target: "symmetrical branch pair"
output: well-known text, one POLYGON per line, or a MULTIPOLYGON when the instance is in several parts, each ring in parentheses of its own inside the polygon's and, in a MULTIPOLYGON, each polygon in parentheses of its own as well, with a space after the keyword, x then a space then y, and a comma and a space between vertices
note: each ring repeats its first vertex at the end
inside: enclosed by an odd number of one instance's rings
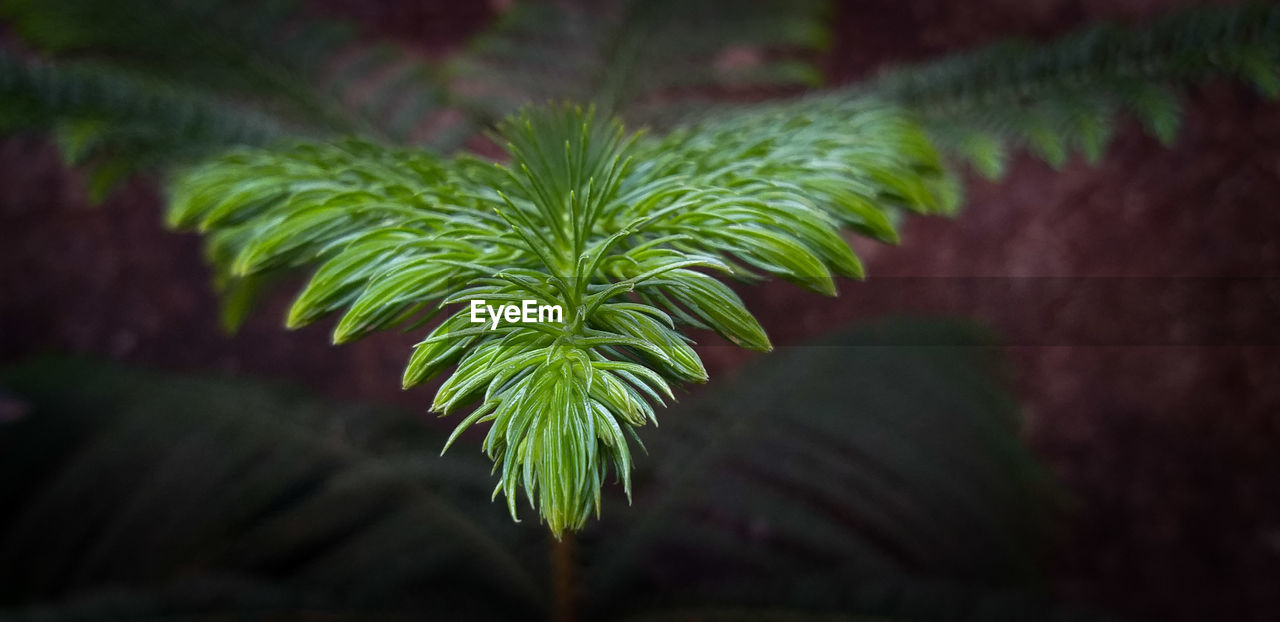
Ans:
MULTIPOLYGON (((288 13, 215 21, 237 37, 209 37, 167 24, 199 24, 190 11, 215 11, 214 4, 161 3, 172 19, 134 20, 118 31, 96 26, 119 9, 88 0, 3 4, 22 36, 50 52, 105 49, 125 67, 39 65, 0 57, 0 126, 57 130, 68 153, 92 156, 120 152, 146 160, 107 168, 103 183, 147 163, 182 161, 236 144, 273 143, 269 149, 238 150, 178 171, 171 188, 171 224, 204 231, 233 324, 264 279, 293 268, 319 266, 289 312, 288 326, 304 325, 341 312, 333 339, 344 342, 384 328, 424 326, 441 308, 454 309, 413 351, 402 382, 413 387, 455 367, 432 406, 443 415, 471 408, 457 428, 489 424, 484 447, 501 473, 498 489, 515 515, 519 487, 556 533, 581 526, 600 505, 600 489, 611 469, 629 490, 630 442, 680 382, 705 382, 706 372, 681 327, 709 328, 742 347, 769 350, 766 333, 719 276, 748 281, 773 276, 831 296, 836 276, 863 277, 863 268, 839 231, 845 229, 886 242, 897 242, 896 222, 902 212, 948 213, 960 202, 960 185, 945 170, 934 146, 992 176, 1000 176, 1010 147, 1026 147, 1056 165, 1078 150, 1094 161, 1101 156, 1120 112, 1131 112, 1162 140, 1172 138, 1180 112, 1175 86, 1220 75, 1249 80, 1266 95, 1280 92, 1280 10, 1273 5, 1215 7, 1179 12, 1142 29, 1095 28, 1045 46, 1004 45, 894 73, 842 91, 708 115, 659 138, 630 134, 614 121, 566 104, 526 110, 497 126, 510 160, 500 164, 359 140, 280 144, 279 135, 298 134, 272 116, 243 114, 244 94, 255 94, 316 134, 405 135, 421 114, 389 114, 402 101, 431 104, 433 89, 420 71, 395 72, 375 90, 373 116, 409 119, 397 132, 372 131, 359 113, 349 120, 329 101, 380 63, 375 55, 356 59, 316 99, 294 82, 294 73, 317 81, 324 72, 307 52, 343 39, 325 29, 301 28, 284 43, 277 38, 288 13), (469 301, 514 302, 525 298, 562 307, 564 322, 478 325, 466 318, 469 301), (151 67, 161 37, 198 39, 209 54, 151 67), (205 95, 219 82, 238 95, 235 105, 205 95), (231 38, 247 44, 235 55, 222 46, 231 38), (149 70, 170 86, 138 78, 149 70)), ((625 115, 651 95, 689 83, 708 84, 700 70, 728 45, 819 47, 822 3, 766 2, 742 12, 738 3, 618 3, 602 31, 584 23, 591 11, 536 6, 512 12, 470 56, 505 85, 518 85, 516 101, 541 93, 594 101, 625 115), (702 39, 658 8, 710 21, 723 36, 702 39), (572 84, 548 80, 529 64, 541 64, 572 84), (545 45, 546 24, 570 52, 545 45)), ((765 59, 755 76, 786 78, 788 64, 765 59)), ((503 115, 512 104, 499 96, 491 112, 503 115)), ((153 3, 133 3, 148 15, 153 3)))
POLYGON ((936 212, 950 210, 941 163, 925 137, 899 110, 869 102, 815 106, 811 114, 789 108, 727 117, 656 139, 626 134, 622 126, 570 105, 528 111, 499 126, 511 162, 493 165, 465 155, 449 160, 355 142, 233 153, 185 172, 173 186, 171 223, 208 233, 212 258, 239 278, 315 263, 320 265, 288 314, 290 326, 303 325, 344 309, 333 336, 340 343, 376 330, 427 320, 438 307, 458 308, 414 348, 402 383, 415 386, 457 365, 436 396, 432 409, 445 415, 470 407, 454 435, 481 421, 490 425, 484 447, 502 474, 496 492, 504 493, 514 516, 520 487, 554 532, 580 527, 599 508, 601 488, 611 468, 628 490, 634 428, 656 420, 654 408, 673 396, 671 383, 706 381, 706 371, 680 326, 705 327, 746 348, 769 350, 769 339, 735 293, 711 273, 745 279, 776 275, 823 294, 835 294, 834 276, 862 277, 862 266, 838 231, 843 225, 892 241, 897 210, 936 212), (564 322, 475 325, 468 316, 470 300, 508 302, 531 299, 564 308, 564 322))

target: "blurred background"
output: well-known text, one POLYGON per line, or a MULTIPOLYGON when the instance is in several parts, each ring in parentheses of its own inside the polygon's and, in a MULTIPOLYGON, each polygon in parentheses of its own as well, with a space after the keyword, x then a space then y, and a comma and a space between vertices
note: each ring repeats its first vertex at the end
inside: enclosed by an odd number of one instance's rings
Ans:
MULTIPOLYGON (((397 382, 415 335, 388 334, 333 348, 327 323, 289 332, 280 325, 294 289, 273 289, 233 335, 228 333, 197 236, 165 230, 160 177, 143 166, 100 194, 85 165, 68 166, 54 141, 37 132, 0 140, 0 363, 7 365, 0 402, 1 609, 24 615, 141 618, 192 612, 310 618, 336 615, 520 619, 788 619, 805 615, 865 614, 890 619, 1047 619, 1052 616, 1149 620, 1272 620, 1280 611, 1280 334, 1275 322, 1280 301, 1280 108, 1243 86, 1215 80, 1187 91, 1178 138, 1168 147, 1125 120, 1098 164, 1072 158, 1059 167, 1015 151, 997 182, 968 173, 966 205, 957 217, 906 220, 898 247, 857 241, 871 278, 827 299, 778 281, 738 290, 778 348, 761 357, 700 334, 698 348, 712 376, 648 431, 635 502, 608 498, 604 517, 569 546, 552 544, 532 518, 514 526, 489 499, 488 465, 471 444, 435 458, 450 422, 425 415, 434 387, 402 392, 397 382), (771 430, 795 420, 818 440, 788 446, 771 430), (720 442, 707 422, 724 420, 745 430, 720 442), (820 452, 824 435, 849 444, 820 452)), ((890 67, 922 62, 1010 37, 1043 41, 1104 19, 1138 24, 1189 3, 1170 0, 868 1, 837 2, 815 15, 822 34, 786 40, 804 66, 756 80, 701 84, 686 94, 744 103, 865 80, 890 67)), ((499 152, 478 130, 511 108, 502 42, 518 39, 522 3, 371 0, 310 0, 291 10, 310 19, 349 24, 346 63, 377 41, 412 62, 460 68, 446 83, 478 105, 431 104, 403 125, 411 140, 495 155, 499 152)), ((774 48, 747 42, 704 55, 712 67, 759 66, 774 48)), ((15 55, 44 52, 14 15, 33 9, 12 3, 0 37, 15 55)), ((678 97, 654 96, 622 112, 659 127, 678 97)), ((580 34, 591 29, 560 16, 550 22, 580 34)), ((374 79, 344 101, 380 88, 374 79)))

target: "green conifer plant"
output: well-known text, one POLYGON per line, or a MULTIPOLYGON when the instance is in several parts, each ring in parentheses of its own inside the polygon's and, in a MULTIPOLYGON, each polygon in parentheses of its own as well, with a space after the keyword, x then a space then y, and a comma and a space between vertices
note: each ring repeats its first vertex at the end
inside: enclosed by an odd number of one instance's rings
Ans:
MULTIPOLYGON (((492 134, 506 155, 496 163, 468 154, 447 156, 370 129, 359 114, 346 124, 340 110, 289 80, 269 90, 292 114, 284 117, 244 115, 245 97, 280 73, 230 72, 263 79, 235 85, 234 101, 209 96, 213 83, 184 78, 161 88, 142 76, 171 74, 173 67, 113 67, 0 58, 0 120, 56 130, 71 154, 94 154, 109 146, 171 164, 169 222, 174 228, 201 231, 235 324, 258 285, 287 270, 314 270, 286 317, 290 328, 336 316, 335 343, 394 327, 426 333, 410 354, 402 382, 407 388, 446 374, 431 410, 460 418, 453 438, 475 424, 488 427, 484 444, 513 517, 522 494, 555 534, 579 528, 600 508, 600 489, 613 474, 629 492, 635 428, 654 422, 680 383, 706 381, 707 375, 684 329, 705 328, 746 349, 769 350, 769 337, 725 281, 781 278, 821 294, 835 295, 838 277, 863 278, 864 270, 842 231, 894 243, 903 213, 952 214, 962 189, 951 162, 967 161, 984 174, 1000 176, 1010 148, 1028 148, 1056 166, 1076 152, 1098 161, 1120 113, 1132 113, 1162 140, 1172 139, 1179 112, 1175 88, 1216 76, 1245 79, 1269 96, 1280 92, 1280 10, 1270 4, 1183 10, 1144 28, 1098 27, 1043 46, 1005 44, 922 67, 907 68, 840 90, 687 116, 660 135, 633 131, 613 116, 631 110, 624 99, 685 82, 667 72, 648 73, 638 49, 666 49, 660 37, 689 38, 683 29, 659 27, 663 13, 638 12, 646 21, 614 21, 624 45, 585 36, 568 63, 578 67, 592 49, 604 59, 563 92, 581 104, 537 101, 497 123, 492 134), (515 303, 530 299, 563 309, 563 321, 485 325, 467 316, 472 302, 515 303)), ((92 37, 93 29, 48 27, 63 18, 82 28, 93 14, 49 7, 87 7, 86 0, 0 4, 24 36, 46 51, 103 47, 115 58, 147 59, 150 31, 124 28, 117 37, 92 37)), ((815 3, 797 3, 790 32, 771 32, 758 12, 744 11, 731 41, 821 47, 815 3)), ((549 62, 540 41, 505 21, 480 49, 509 60, 549 62)), ((221 19, 252 50, 275 30, 221 19)), ((701 40, 681 52, 703 60, 722 47, 701 40)), ((169 9, 213 11, 210 4, 174 2, 169 9)), ((476 119, 512 107, 507 99, 476 113, 476 119)), ((302 57, 285 54, 276 68, 302 57)), ((762 73, 796 77, 795 70, 762 73)))

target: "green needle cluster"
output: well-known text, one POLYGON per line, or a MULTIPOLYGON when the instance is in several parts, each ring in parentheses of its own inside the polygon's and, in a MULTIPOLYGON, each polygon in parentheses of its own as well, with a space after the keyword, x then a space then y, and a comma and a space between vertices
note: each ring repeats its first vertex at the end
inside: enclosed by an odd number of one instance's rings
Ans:
POLYGON ((496 137, 506 145, 509 162, 492 164, 467 155, 444 159, 427 153, 360 142, 298 144, 289 148, 240 150, 183 172, 172 183, 170 221, 174 227, 201 229, 208 237, 209 255, 228 280, 254 278, 301 266, 318 265, 288 313, 289 326, 301 326, 340 312, 333 339, 342 343, 380 329, 428 324, 443 309, 448 313, 413 350, 402 381, 407 388, 454 369, 438 391, 431 409, 443 415, 466 412, 449 443, 471 425, 488 425, 483 447, 500 477, 494 494, 503 493, 514 517, 521 489, 554 533, 580 528, 600 507, 600 491, 611 471, 630 491, 631 447, 638 427, 657 421, 655 410, 673 398, 672 384, 706 381, 707 374, 683 327, 708 328, 743 348, 770 350, 764 330, 720 276, 749 281, 778 276, 820 293, 835 295, 835 276, 862 277, 862 265, 839 232, 843 227, 893 241, 899 211, 944 212, 952 208, 950 184, 922 130, 895 108, 872 102, 815 101, 808 106, 754 109, 710 119, 657 139, 626 132, 621 123, 569 104, 529 109, 500 123, 496 137), (513 303, 528 299, 563 307, 563 322, 476 324, 470 318, 470 301, 513 303))

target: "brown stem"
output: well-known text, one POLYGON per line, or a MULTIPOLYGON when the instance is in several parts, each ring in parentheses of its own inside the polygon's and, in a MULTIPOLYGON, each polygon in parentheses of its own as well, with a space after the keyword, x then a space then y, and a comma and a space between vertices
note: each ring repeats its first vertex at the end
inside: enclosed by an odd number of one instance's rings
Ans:
POLYGON ((575 543, 574 536, 570 533, 564 533, 558 540, 553 538, 550 554, 551 558, 553 605, 552 618, 553 622, 578 622, 578 612, 576 576, 575 543))

